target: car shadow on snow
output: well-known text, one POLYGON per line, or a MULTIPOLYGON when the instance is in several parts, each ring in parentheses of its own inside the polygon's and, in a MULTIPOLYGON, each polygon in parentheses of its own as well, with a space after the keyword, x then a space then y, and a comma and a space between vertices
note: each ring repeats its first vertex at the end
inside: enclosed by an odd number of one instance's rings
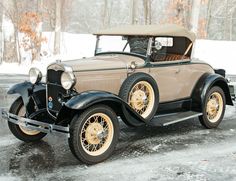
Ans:
POLYGON ((34 177, 36 177, 38 173, 43 172, 41 171, 48 173, 52 171, 53 171, 55 164, 55 156, 54 151, 51 146, 47 142, 43 141, 41 141, 37 143, 23 143, 19 144, 17 148, 15 148, 10 158, 9 163, 9 172, 13 175, 15 176, 20 175, 28 175, 34 177))

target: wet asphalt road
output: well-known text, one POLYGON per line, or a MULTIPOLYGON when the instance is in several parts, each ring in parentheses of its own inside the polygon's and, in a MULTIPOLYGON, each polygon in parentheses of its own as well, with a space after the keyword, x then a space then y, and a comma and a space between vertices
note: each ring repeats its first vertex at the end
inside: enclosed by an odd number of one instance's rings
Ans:
MULTIPOLYGON (((46 136, 40 143, 28 144, 24 143, 16 139, 9 131, 6 122, 0 120, 0 180, 123 180, 187 180, 236 180, 236 107, 227 106, 225 117, 218 129, 210 130, 204 129, 200 124, 197 118, 166 127, 152 127, 144 126, 136 129, 127 127, 121 123, 121 132, 119 142, 113 155, 109 159, 102 163, 91 166, 87 166, 74 158, 68 147, 67 138, 50 135, 46 136)), ((13 83, 21 81, 24 77, 19 77, 16 79, 12 76, 0 76, 0 107, 9 107, 15 96, 5 96, 6 89, 13 83)))

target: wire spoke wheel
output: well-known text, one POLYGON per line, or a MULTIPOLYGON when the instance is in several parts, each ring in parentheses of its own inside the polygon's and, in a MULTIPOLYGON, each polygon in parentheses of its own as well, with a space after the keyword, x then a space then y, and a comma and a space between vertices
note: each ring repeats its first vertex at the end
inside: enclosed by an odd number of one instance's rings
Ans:
POLYGON ((134 85, 130 92, 128 100, 128 104, 139 114, 144 118, 146 118, 152 112, 154 104, 155 104, 155 94, 153 88, 150 83, 149 83, 146 81, 140 81, 134 85))
POLYGON ((214 92, 209 96, 206 109, 207 117, 208 118, 210 122, 214 123, 218 121, 222 113, 223 109, 223 99, 220 93, 216 92, 214 92))
POLYGON ((92 156, 97 156, 103 154, 109 147, 113 139, 114 130, 113 128, 113 124, 110 117, 107 115, 103 113, 96 113, 89 117, 85 122, 82 128, 80 139, 82 147, 86 153, 92 156))
MULTIPOLYGON (((40 131, 34 130, 27 128, 24 126, 19 125, 20 130, 24 133, 24 134, 29 135, 31 136, 36 135, 40 133, 40 131)), ((18 116, 23 117, 25 117, 26 113, 25 107, 23 106, 22 106, 19 111, 18 116)))
POLYGON ((217 86, 213 86, 210 90, 209 89, 204 99, 203 115, 199 117, 200 123, 205 127, 209 129, 216 128, 220 124, 223 119, 225 111, 226 100, 225 95, 225 94, 222 88, 217 86))
MULTIPOLYGON (((8 121, 8 125, 10 130, 15 137, 25 142, 37 142, 43 138, 45 135, 46 137, 46 133, 41 132, 37 130, 33 130, 28 128, 23 125, 19 125, 9 122, 8 121)), ((12 104, 10 108, 9 112, 20 117, 26 117, 26 109, 24 105, 23 101, 21 97, 18 97, 12 104)))
POLYGON ((98 163, 108 158, 112 153, 117 143, 119 136, 119 122, 116 114, 113 109, 106 105, 102 104, 98 104, 90 107, 80 114, 75 114, 70 124, 70 136, 68 140, 69 146, 74 156, 78 159, 85 163, 90 164, 98 163))

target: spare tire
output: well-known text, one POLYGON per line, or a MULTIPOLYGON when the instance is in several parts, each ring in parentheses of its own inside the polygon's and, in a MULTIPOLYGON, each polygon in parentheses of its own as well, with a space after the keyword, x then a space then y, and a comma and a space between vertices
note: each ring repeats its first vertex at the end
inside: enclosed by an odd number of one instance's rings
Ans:
POLYGON ((145 73, 134 73, 125 80, 122 85, 120 89, 119 96, 125 101, 140 115, 148 122, 149 121, 153 118, 157 110, 159 102, 159 94, 158 87, 155 80, 149 75, 145 73))

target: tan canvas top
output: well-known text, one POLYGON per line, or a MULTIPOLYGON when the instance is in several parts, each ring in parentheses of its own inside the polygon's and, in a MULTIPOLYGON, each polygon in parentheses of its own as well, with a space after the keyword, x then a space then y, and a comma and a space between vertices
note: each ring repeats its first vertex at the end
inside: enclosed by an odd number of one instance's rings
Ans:
POLYGON ((107 29, 102 30, 96 33, 93 34, 98 35, 129 35, 148 36, 172 36, 183 37, 187 37, 189 40, 194 41, 195 39, 196 38, 194 33, 189 31, 186 29, 184 27, 172 24, 168 24, 166 25, 129 25, 121 26, 113 28, 107 29))

